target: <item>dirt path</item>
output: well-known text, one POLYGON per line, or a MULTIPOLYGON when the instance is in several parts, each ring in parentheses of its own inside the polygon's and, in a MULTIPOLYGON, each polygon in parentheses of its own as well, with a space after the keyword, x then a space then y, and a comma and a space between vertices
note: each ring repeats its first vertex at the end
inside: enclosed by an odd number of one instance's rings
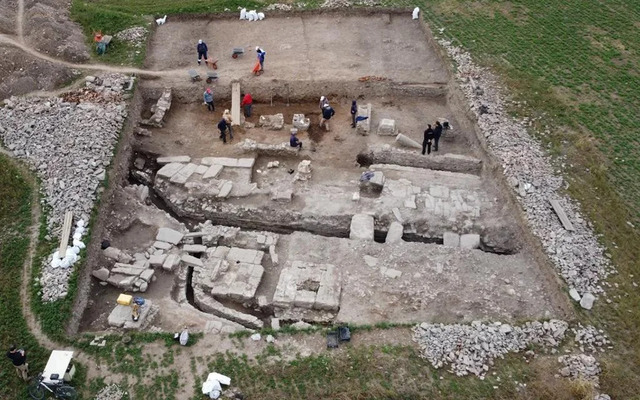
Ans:
MULTIPOLYGON (((153 71, 135 68, 123 67, 116 67, 99 64, 80 64, 63 61, 46 55, 23 43, 22 37, 16 40, 7 35, 0 35, 0 43, 16 47, 34 57, 56 64, 62 65, 73 69, 97 71, 102 71, 125 74, 136 74, 149 77, 173 77, 185 75, 185 69, 162 71, 153 71)), ((20 23, 19 28, 22 28, 20 23)))
POLYGON ((23 26, 24 14, 24 0, 18 0, 18 9, 16 17, 16 33, 20 42, 24 42, 23 26))

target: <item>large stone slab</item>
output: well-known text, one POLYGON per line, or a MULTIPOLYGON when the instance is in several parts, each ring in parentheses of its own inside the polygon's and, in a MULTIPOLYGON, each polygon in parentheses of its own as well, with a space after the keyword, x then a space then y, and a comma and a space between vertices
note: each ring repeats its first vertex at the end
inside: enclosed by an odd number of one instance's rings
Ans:
POLYGON ((167 271, 171 271, 174 269, 178 266, 180 262, 180 258, 178 255, 174 254, 169 254, 165 260, 162 266, 163 269, 167 271))
POLYGON ((377 132, 378 135, 389 136, 395 136, 397 133, 397 129, 396 125, 395 120, 391 119, 382 119, 379 124, 377 132))
POLYGON ((185 244, 183 247, 183 251, 190 253, 204 253, 207 249, 207 247, 203 245, 195 245, 185 244))
POLYGON ((202 158, 201 163, 205 165, 220 165, 224 167, 237 167, 238 163, 238 159, 236 158, 218 157, 204 157, 206 158, 202 158))
POLYGON ((478 249, 480 246, 480 235, 476 234, 464 234, 460 236, 460 246, 461 248, 470 249, 478 249))
POLYGON ((365 240, 374 241, 374 220, 373 216, 365 214, 357 214, 352 217, 350 227, 350 231, 349 238, 355 240, 365 240))
POLYGON ((251 168, 254 166, 255 162, 255 158, 241 158, 237 159, 237 167, 242 168, 251 168))
POLYGON ((212 164, 207 170, 204 174, 202 178, 203 179, 215 179, 220 173, 223 169, 224 168, 222 165, 216 164, 212 164))
POLYGON ((191 162, 191 157, 189 156, 183 155, 185 156, 172 156, 158 157, 156 161, 160 165, 162 165, 172 163, 187 163, 191 162))
POLYGON ((187 164, 169 179, 171 183, 180 184, 184 184, 195 172, 199 165, 192 163, 187 164))
POLYGON ((260 265, 245 263, 230 263, 227 271, 219 274, 212 286, 211 293, 214 296, 226 297, 241 301, 247 301, 254 298, 258 287, 264 273, 264 268, 260 265))
POLYGON ((393 221, 389 226, 385 241, 385 243, 394 243, 402 241, 403 231, 403 225, 396 221, 393 221))
POLYGON ((157 241, 165 242, 170 243, 175 245, 179 243, 182 239, 184 235, 180 232, 169 228, 164 227, 159 229, 156 238, 157 241))
POLYGON ((372 107, 370 103, 365 105, 358 105, 357 117, 367 117, 364 119, 356 122, 356 133, 363 135, 369 135, 370 131, 371 118, 372 112, 372 107))
POLYGON ((239 312, 225 306, 206 293, 201 289, 196 287, 194 290, 194 299, 199 308, 204 312, 213 314, 219 317, 231 320, 244 326, 253 329, 261 329, 264 325, 263 321, 252 315, 239 312))
POLYGON ((183 254, 180 259, 184 263, 189 266, 198 267, 202 267, 204 262, 200 259, 187 254, 183 254))
POLYGON ((459 247, 460 245, 460 235, 456 233, 452 232, 444 232, 443 237, 443 243, 445 246, 452 247, 459 247))
POLYGON ((165 165, 156 173, 156 176, 168 179, 172 177, 179 171, 183 168, 185 164, 173 162, 165 165))
POLYGON ((264 252, 259 250, 247 249, 235 247, 231 247, 225 257, 228 261, 233 262, 240 261, 238 262, 260 265, 264 256, 264 252))

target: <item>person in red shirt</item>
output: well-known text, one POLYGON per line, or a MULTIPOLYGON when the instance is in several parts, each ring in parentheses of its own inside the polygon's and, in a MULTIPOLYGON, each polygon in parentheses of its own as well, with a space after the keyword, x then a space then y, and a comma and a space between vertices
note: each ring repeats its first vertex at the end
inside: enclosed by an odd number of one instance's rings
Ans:
POLYGON ((246 93, 243 98, 241 104, 243 108, 245 117, 251 117, 252 109, 252 105, 253 101, 251 96, 250 93, 246 93))

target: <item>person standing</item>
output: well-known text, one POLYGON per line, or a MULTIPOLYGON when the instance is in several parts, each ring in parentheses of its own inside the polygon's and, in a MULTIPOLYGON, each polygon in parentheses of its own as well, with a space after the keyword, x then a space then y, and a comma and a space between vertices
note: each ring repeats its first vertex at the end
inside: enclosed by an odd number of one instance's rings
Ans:
POLYGON ((320 123, 320 127, 324 126, 327 131, 329 131, 329 126, 328 122, 335 113, 334 109, 329 105, 327 104, 323 107, 322 112, 322 118, 320 123))
POLYGON ((251 117, 252 111, 252 105, 253 101, 251 96, 250 93, 246 93, 243 97, 243 99, 241 103, 241 107, 243 107, 244 112, 244 116, 248 118, 251 117))
POLYGON ((26 352, 22 349, 16 349, 16 345, 11 345, 9 350, 6 354, 13 364, 19 377, 26 381, 28 380, 28 364, 26 361, 26 352))
POLYGON ((319 104, 319 109, 320 107, 321 111, 323 110, 325 106, 329 106, 329 102, 327 98, 325 96, 321 96, 319 104))
POLYGON ((229 135, 231 141, 233 140, 232 127, 232 121, 233 121, 229 110, 227 109, 224 110, 222 118, 226 121, 229 135))
POLYGON ((352 128, 355 128, 356 126, 356 120, 358 109, 357 103, 356 100, 353 100, 352 103, 350 113, 351 111, 352 124, 352 128))
POLYGON ((258 46, 257 45, 256 49, 258 61, 260 65, 260 71, 264 71, 264 64, 266 52, 258 46))
POLYGON ((438 151, 438 146, 440 138, 442 134, 443 128, 439 121, 435 121, 434 138, 434 151, 438 151))
POLYGON ((208 48, 205 42, 201 39, 198 42, 197 46, 198 60, 198 65, 202 64, 201 63, 201 59, 204 59, 206 63, 208 56, 208 48))
POLYGON ((224 142, 222 143, 226 144, 226 131, 228 127, 227 121, 226 121, 224 117, 222 117, 217 126, 220 132, 220 139, 224 142))
POLYGON ((298 130, 296 129, 291 129, 290 142, 290 146, 293 147, 298 147, 299 150, 303 149, 302 148, 302 142, 296 137, 298 130))
POLYGON ((203 95, 204 101, 207 105, 209 111, 215 111, 213 96, 211 88, 207 88, 204 93, 203 95))
POLYGON ((427 154, 431 154, 431 148, 432 142, 434 138, 434 132, 431 126, 431 124, 428 124, 428 128, 424 131, 424 136, 422 146, 422 155, 425 155, 425 150, 427 154))

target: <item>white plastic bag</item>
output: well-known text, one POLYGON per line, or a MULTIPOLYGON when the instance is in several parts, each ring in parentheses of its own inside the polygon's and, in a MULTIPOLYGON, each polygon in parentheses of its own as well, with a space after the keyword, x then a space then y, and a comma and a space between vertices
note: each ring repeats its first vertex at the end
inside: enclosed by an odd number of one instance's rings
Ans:
POLYGON ((415 20, 419 18, 419 14, 420 10, 419 7, 415 7, 412 14, 412 19, 415 20))
POLYGON ((86 224, 84 220, 82 219, 81 219, 77 221, 76 226, 79 227, 85 227, 86 224))
POLYGON ((259 13, 257 13, 258 20, 263 20, 265 18, 265 14, 261 12, 259 13))
POLYGON ((246 8, 242 8, 240 11, 240 20, 244 20, 248 17, 247 16, 246 8))
POLYGON ((78 247, 80 249, 84 249, 86 246, 82 241, 78 240, 73 240, 73 246, 78 247))
POLYGON ((208 375, 207 380, 208 381, 212 381, 214 380, 220 382, 220 384, 225 385, 230 385, 231 381, 231 378, 227 376, 220 374, 216 372, 213 372, 208 375))
POLYGON ((249 20, 252 21, 256 21, 258 20, 258 16, 257 15, 256 10, 252 10, 250 11, 249 12, 249 20))
POLYGON ((206 395, 208 395, 213 399, 218 398, 222 391, 221 385, 218 381, 214 379, 215 380, 208 380, 203 383, 202 389, 202 393, 206 395), (213 394, 214 396, 216 391, 217 393, 217 397, 212 397, 213 394))

